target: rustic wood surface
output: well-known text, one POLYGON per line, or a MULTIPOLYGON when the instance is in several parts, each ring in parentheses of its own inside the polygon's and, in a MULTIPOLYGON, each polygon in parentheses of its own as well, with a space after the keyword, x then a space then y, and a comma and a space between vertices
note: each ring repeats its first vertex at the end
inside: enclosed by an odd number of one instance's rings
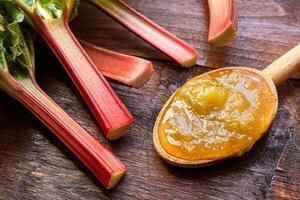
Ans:
MULTIPOLYGON (((84 166, 52 133, 29 112, 18 103, 2 92, 0 94, 0 199, 202 199, 300 199, 300 81, 288 81, 278 89, 280 100, 278 113, 273 125, 268 134, 257 143, 250 152, 239 158, 231 159, 213 166, 199 169, 182 169, 165 164, 155 152, 152 141, 152 130, 156 116, 172 92, 190 78, 209 69, 199 66, 188 69, 183 69, 107 17, 90 6, 81 4, 80 15, 72 24, 73 31, 82 38, 108 48, 122 52, 147 58, 154 62, 156 72, 148 84, 140 89, 134 89, 112 84, 116 91, 135 117, 135 122, 126 136, 118 141, 109 143, 104 139, 98 127, 74 86, 54 56, 44 44, 38 45, 37 78, 42 87, 72 116, 89 131, 112 149, 128 167, 127 174, 116 189, 105 191, 100 184, 84 166)), ((207 4, 205 0, 125 0, 132 6, 197 48, 200 52, 205 66, 245 65, 261 69, 300 41, 300 0, 237 0, 239 12, 239 28, 238 37, 231 47, 220 49, 214 49, 207 43, 208 17, 207 4)))

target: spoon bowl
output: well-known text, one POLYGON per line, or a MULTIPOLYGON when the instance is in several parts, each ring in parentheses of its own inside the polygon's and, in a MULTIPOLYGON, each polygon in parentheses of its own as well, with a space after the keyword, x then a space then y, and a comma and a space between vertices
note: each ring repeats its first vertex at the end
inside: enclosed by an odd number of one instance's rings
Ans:
POLYGON ((167 109, 173 101, 180 88, 173 94, 165 104, 162 109, 158 116, 154 127, 153 134, 153 138, 154 146, 157 152, 163 159, 169 163, 177 166, 191 168, 196 167, 200 167, 210 165, 224 160, 233 157, 242 155, 245 152, 249 151, 254 143, 267 133, 268 129, 272 123, 277 111, 278 102, 278 98, 276 89, 275 85, 279 85, 294 74, 300 66, 300 45, 298 45, 280 58, 274 62, 268 67, 262 71, 246 67, 228 67, 215 70, 200 75, 193 79, 203 79, 208 76, 225 71, 231 70, 237 73, 243 74, 247 74, 252 76, 256 79, 260 79, 261 83, 258 88, 267 100, 264 102, 263 107, 268 106, 266 124, 260 131, 257 138, 254 140, 252 145, 243 149, 241 153, 236 153, 236 152, 225 154, 219 157, 204 159, 201 158, 197 159, 188 159, 171 152, 167 150, 166 146, 162 143, 159 135, 161 123, 167 123, 163 119, 167 109))

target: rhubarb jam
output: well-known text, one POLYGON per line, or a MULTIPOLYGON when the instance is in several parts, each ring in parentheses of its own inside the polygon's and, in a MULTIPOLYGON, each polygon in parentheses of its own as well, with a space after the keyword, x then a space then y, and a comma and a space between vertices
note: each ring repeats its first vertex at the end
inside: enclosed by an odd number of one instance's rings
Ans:
POLYGON ((209 160, 220 159, 235 156, 239 156, 251 149, 254 143, 266 132, 274 117, 274 114, 277 108, 277 93, 270 86, 265 79, 256 73, 249 70, 245 70, 229 68, 210 72, 194 78, 178 89, 165 106, 158 125, 158 137, 162 147, 168 154, 178 158, 191 161, 200 160, 209 160))

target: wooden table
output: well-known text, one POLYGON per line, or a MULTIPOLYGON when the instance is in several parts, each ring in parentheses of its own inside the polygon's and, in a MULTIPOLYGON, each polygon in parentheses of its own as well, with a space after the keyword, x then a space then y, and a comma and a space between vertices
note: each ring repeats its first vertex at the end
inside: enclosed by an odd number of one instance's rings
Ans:
MULTIPOLYGON (((288 81, 278 89, 280 99, 278 113, 270 132, 256 144, 251 151, 239 158, 231 159, 213 166, 199 169, 183 169, 171 166, 163 162, 155 152, 152 141, 152 130, 157 114, 172 92, 190 78, 208 70, 208 68, 197 66, 185 70, 177 65, 113 21, 90 6, 81 4, 80 15, 72 24, 73 31, 82 38, 108 48, 122 52, 143 57, 153 61, 156 72, 149 83, 139 90, 112 84, 121 98, 133 114, 136 120, 125 137, 115 142, 108 143, 104 138, 94 119, 88 110, 74 86, 54 56, 44 44, 38 46, 37 76, 40 84, 65 110, 101 141, 111 147, 113 152, 128 166, 128 173, 115 189, 106 192, 95 178, 73 154, 41 123, 21 105, 2 92, 0 94, 0 199, 178 199, 300 199, 300 104, 300 82, 288 81)), ((300 0, 241 0, 237 1, 240 16, 238 37, 232 46, 224 49, 213 49, 207 42, 207 35, 209 15, 206 0, 126 0, 129 4, 200 50, 205 66, 246 65, 261 69, 300 41, 300 0)))

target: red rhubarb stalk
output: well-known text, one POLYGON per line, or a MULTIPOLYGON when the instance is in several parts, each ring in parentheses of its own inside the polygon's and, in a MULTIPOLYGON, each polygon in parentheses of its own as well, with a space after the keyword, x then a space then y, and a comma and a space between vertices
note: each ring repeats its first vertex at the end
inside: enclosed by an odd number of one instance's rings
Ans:
POLYGON ((14 0, 23 10, 30 19, 31 21, 61 62, 76 86, 104 132, 107 138, 112 140, 117 139, 123 135, 133 120, 132 116, 124 105, 120 100, 111 87, 83 49, 71 31, 68 25, 69 18, 74 1, 73 0, 65 1, 56 1, 55 3, 47 1, 36 1, 34 5, 28 5, 22 0, 14 0))
POLYGON ((123 175, 126 169, 119 159, 117 158, 76 122, 49 97, 41 90, 36 81, 34 75, 34 50, 32 36, 32 32, 23 32, 18 24, 24 21, 24 16, 20 10, 10 1, 0 1, 0 46, 1 50, 0 55, 0 89, 6 92, 25 106, 38 118, 66 145, 92 172, 106 188, 111 188, 115 186, 123 175))
POLYGON ((13 87, 7 92, 13 97, 23 104, 26 107, 50 129, 86 166, 107 189, 114 187, 122 177, 126 170, 126 168, 122 162, 117 158, 106 148, 77 123, 35 84, 30 81, 23 83, 17 82, 11 79, 9 84, 13 87))
POLYGON ((210 15, 210 19, 209 34, 208 39, 211 44, 217 47, 230 45, 232 43, 236 36, 237 28, 237 23, 238 19, 237 12, 235 4, 235 0, 208 0, 210 15))
POLYGON ((144 59, 119 53, 105 49, 85 41, 80 40, 81 45, 89 56, 100 70, 104 76, 121 83, 136 88, 138 88, 145 84, 150 78, 153 73, 153 68, 152 63, 144 59))
POLYGON ((173 59, 181 65, 185 67, 189 67, 195 65, 198 59, 198 54, 197 50, 185 42, 169 32, 149 19, 144 16, 120 0, 84 0, 99 8, 102 10, 121 24, 128 29, 143 39, 147 42, 167 55, 173 59))

